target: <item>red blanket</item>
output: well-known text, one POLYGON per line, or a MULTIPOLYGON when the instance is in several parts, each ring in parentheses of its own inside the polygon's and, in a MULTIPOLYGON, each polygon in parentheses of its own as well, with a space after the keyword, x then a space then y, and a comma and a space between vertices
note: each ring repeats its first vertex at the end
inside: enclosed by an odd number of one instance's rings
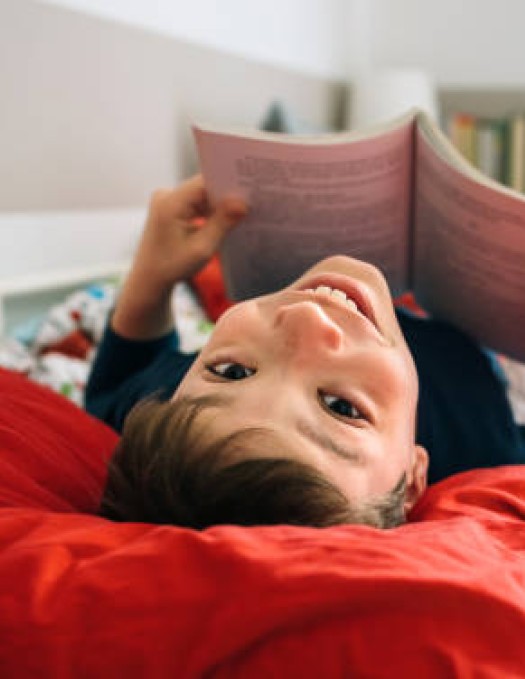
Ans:
POLYGON ((431 487, 405 526, 386 531, 360 526, 314 529, 281 526, 261 528, 218 527, 199 532, 168 526, 116 524, 94 516, 105 475, 103 466, 117 439, 113 433, 62 398, 15 375, 0 370, 0 677, 154 677, 250 677, 372 677, 376 678, 525 677, 525 468, 511 467, 463 473, 431 487))

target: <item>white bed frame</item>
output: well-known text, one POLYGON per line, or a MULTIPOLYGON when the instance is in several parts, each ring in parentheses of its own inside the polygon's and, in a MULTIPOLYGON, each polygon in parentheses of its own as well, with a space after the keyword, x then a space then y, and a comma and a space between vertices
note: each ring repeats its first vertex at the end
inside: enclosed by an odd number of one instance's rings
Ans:
POLYGON ((23 320, 25 311, 26 316, 44 311, 50 304, 62 298, 68 290, 93 282, 122 277, 128 268, 129 262, 114 262, 80 268, 59 270, 39 275, 15 277, 0 281, 0 337, 8 334, 17 321, 23 320), (14 313, 9 309, 14 306, 18 306, 20 313, 14 313))
POLYGON ((14 324, 46 308, 55 301, 59 301, 67 291, 81 285, 117 276, 121 277, 128 269, 145 216, 144 209, 126 210, 82 211, 47 213, 0 213, 0 336, 7 334, 14 324))

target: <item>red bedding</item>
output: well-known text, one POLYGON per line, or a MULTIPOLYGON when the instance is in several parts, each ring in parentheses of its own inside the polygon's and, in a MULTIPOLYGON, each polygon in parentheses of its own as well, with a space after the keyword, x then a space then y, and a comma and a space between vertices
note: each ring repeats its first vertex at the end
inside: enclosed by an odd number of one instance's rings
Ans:
POLYGON ((525 677, 525 467, 507 467, 463 473, 433 486, 415 509, 408 525, 387 532, 357 525, 318 530, 285 526, 247 529, 225 525, 199 532, 174 527, 112 523, 94 515, 105 476, 104 465, 117 439, 112 432, 57 395, 14 374, 0 370, 0 677, 149 677, 250 677, 372 677, 376 678, 525 677))

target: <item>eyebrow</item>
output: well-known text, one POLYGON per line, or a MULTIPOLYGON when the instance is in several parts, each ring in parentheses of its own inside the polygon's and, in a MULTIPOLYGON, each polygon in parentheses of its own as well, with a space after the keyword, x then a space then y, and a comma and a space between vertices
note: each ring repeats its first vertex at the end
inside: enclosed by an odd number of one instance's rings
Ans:
POLYGON ((297 420, 296 424, 298 431, 306 436, 314 443, 334 453, 341 458, 356 464, 362 463, 362 457, 358 452, 340 444, 325 433, 316 429, 306 422, 302 420, 297 420))
MULTIPOLYGON (((295 424, 298 431, 310 439, 310 441, 335 454, 339 457, 354 464, 362 464, 363 460, 360 453, 338 443, 327 434, 314 428, 306 421, 298 419, 295 424)), ((221 394, 214 394, 210 399, 208 405, 215 407, 230 407, 234 404, 234 399, 231 395, 221 394)))

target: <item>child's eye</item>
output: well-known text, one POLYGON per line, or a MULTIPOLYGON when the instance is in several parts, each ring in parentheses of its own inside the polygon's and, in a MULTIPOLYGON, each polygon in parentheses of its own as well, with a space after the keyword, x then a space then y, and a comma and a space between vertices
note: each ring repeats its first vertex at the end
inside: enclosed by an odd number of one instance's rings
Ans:
POLYGON ((206 366, 211 373, 228 380, 242 380, 254 374, 256 371, 241 364, 232 362, 224 362, 213 365, 206 366))
POLYGON ((322 394, 321 392, 320 396, 326 407, 339 416, 352 419, 362 419, 365 417, 354 404, 345 399, 328 394, 322 394))

